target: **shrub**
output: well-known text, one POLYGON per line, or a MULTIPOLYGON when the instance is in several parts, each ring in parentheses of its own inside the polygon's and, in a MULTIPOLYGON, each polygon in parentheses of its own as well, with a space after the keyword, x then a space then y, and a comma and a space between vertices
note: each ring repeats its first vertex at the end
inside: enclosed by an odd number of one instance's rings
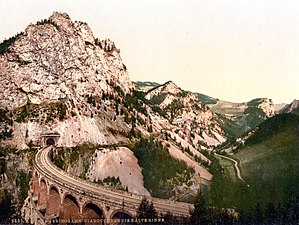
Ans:
POLYGON ((53 21, 49 19, 43 19, 39 21, 35 24, 38 25, 50 24, 54 26, 58 29, 59 29, 59 26, 53 21))
POLYGON ((17 37, 18 37, 24 33, 22 32, 14 36, 9 38, 10 39, 6 39, 1 43, 0 44, 0 54, 3 54, 8 50, 9 46, 10 46, 16 41, 17 37))

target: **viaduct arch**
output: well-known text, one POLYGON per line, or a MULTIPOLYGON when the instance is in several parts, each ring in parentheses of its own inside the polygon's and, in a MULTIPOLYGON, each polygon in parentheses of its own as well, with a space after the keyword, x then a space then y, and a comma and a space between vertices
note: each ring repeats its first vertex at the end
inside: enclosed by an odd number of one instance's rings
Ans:
MULTIPOLYGON (((104 205, 101 203, 81 195, 77 196, 77 194, 70 191, 66 188, 56 184, 46 181, 46 178, 35 170, 33 174, 31 185, 32 199, 38 213, 42 216, 42 220, 46 221, 45 224, 50 223, 53 221, 61 221, 65 222, 74 221, 87 221, 91 220, 96 221, 101 221, 107 219, 112 219, 112 213, 109 218, 109 213, 111 206, 107 207, 104 211, 104 205), (107 214, 108 218, 105 218, 107 214)), ((124 211, 123 214, 128 214, 128 212, 124 211)), ((114 210, 118 212, 122 210, 114 210)))

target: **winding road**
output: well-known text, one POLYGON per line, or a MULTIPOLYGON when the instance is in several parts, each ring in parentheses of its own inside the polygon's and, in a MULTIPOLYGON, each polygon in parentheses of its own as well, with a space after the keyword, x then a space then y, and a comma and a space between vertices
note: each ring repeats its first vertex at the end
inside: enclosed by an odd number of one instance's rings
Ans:
POLYGON ((237 177, 245 183, 244 179, 242 178, 238 163, 237 161, 229 157, 225 156, 215 153, 213 153, 217 156, 233 162, 234 163, 234 167, 236 172, 237 177))
MULTIPOLYGON (((55 183, 58 183, 63 186, 71 190, 75 193, 85 193, 83 194, 92 198, 101 199, 106 202, 113 204, 113 202, 126 202, 126 204, 136 208, 138 207, 141 201, 144 196, 139 195, 121 191, 114 191, 91 182, 70 175, 53 164, 50 159, 50 154, 53 148, 54 147, 50 146, 45 148, 40 149, 36 154, 34 160, 35 167, 41 174, 55 183)), ((153 201, 154 206, 158 212, 169 212, 175 215, 189 216, 190 211, 194 206, 191 204, 179 202, 156 198, 152 198, 148 199, 153 201)))

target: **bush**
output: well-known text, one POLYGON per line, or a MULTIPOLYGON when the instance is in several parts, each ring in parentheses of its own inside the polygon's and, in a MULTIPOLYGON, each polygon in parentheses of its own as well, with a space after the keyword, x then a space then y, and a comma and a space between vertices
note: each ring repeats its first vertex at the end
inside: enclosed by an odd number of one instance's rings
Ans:
POLYGON ((61 121, 65 119, 66 119, 66 115, 67 107, 65 104, 61 103, 58 108, 59 112, 59 120, 61 121))
POLYGON ((18 37, 24 33, 22 32, 14 36, 9 38, 10 39, 6 39, 1 43, 0 44, 0 54, 4 54, 8 49, 10 45, 11 46, 14 43, 17 38, 18 37))
MULTIPOLYGON (((14 213, 15 213, 13 208, 12 197, 8 195, 9 194, 5 192, 7 191, 3 191, 1 194, 0 205, 0 223, 5 224, 10 224, 11 222, 11 218, 14 213)), ((0 191, 2 192, 2 190, 0 191)))
POLYGON ((121 182, 118 176, 116 179, 113 175, 113 177, 107 176, 109 177, 104 178, 102 182, 110 185, 111 186, 116 186, 121 185, 121 182))
POLYGON ((146 109, 143 105, 144 105, 142 95, 137 91, 136 91, 132 94, 134 95, 126 95, 125 102, 125 107, 128 108, 133 108, 137 110, 139 112, 147 116, 148 114, 147 110, 146 109))
POLYGON ((42 20, 37 22, 36 25, 39 25, 50 24, 54 26, 58 29, 59 29, 59 27, 54 21, 47 19, 42 19, 42 20))

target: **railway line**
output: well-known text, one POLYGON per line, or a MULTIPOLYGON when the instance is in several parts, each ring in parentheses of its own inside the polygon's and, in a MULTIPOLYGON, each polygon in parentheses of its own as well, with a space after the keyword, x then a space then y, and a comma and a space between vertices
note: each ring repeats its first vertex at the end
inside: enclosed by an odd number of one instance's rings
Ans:
MULTIPOLYGON (((137 209, 141 201, 144 196, 126 192, 122 191, 113 190, 79 178, 74 176, 70 175, 56 166, 52 163, 50 158, 50 154, 54 147, 52 146, 48 146, 40 149, 36 154, 34 160, 35 168, 45 177, 49 180, 62 186, 72 191, 72 192, 82 194, 92 199, 100 200, 109 204, 125 202, 125 203, 133 208, 137 209)), ((191 204, 179 202, 156 198, 149 198, 153 203, 156 210, 161 213, 165 213, 169 212, 175 215, 185 216, 189 216, 190 211, 194 206, 191 204)))

